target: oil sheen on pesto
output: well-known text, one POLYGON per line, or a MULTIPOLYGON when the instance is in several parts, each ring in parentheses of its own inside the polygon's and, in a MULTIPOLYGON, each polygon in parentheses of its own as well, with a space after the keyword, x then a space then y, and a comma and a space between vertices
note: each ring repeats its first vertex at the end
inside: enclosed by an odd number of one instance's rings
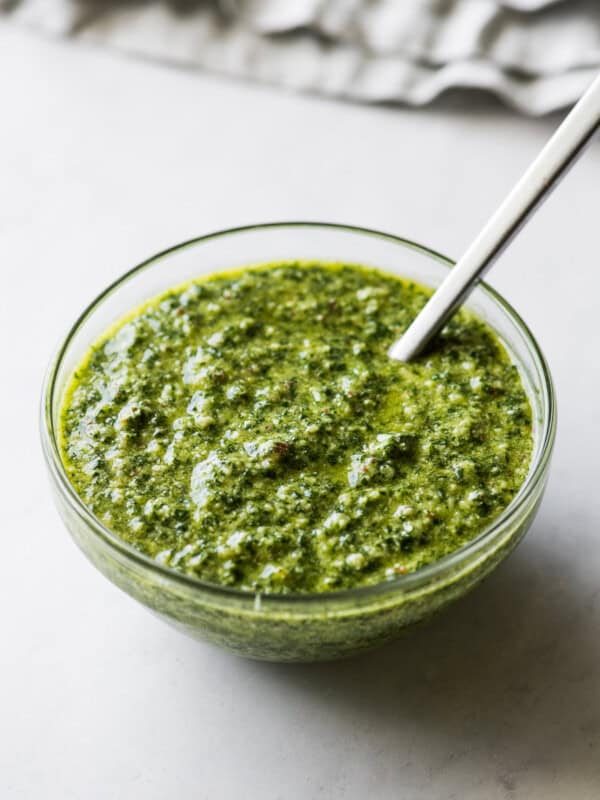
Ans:
POLYGON ((263 592, 305 592, 335 590, 380 582, 415 570, 453 551, 481 532, 508 505, 527 475, 532 450, 531 409, 518 372, 494 333, 482 321, 462 311, 448 324, 431 352, 409 365, 391 361, 386 349, 407 327, 429 297, 431 290, 377 271, 350 265, 283 263, 219 275, 178 287, 143 305, 107 332, 93 347, 75 373, 64 397, 61 419, 62 455, 70 478, 81 498, 97 517, 123 539, 162 564, 214 583, 263 592))

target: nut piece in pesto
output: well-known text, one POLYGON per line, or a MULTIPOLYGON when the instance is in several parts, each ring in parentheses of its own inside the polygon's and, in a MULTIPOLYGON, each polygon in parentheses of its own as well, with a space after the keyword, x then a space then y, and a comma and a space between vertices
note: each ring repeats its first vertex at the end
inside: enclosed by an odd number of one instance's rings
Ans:
POLYGON ((492 329, 464 309, 450 321, 428 354, 409 364, 392 361, 386 353, 429 298, 431 290, 375 270, 347 264, 280 263, 226 273, 175 288, 133 311, 95 343, 75 372, 65 392, 61 413, 61 454, 72 484, 91 511, 120 538, 164 565, 213 583, 267 593, 323 592, 378 583, 414 571, 454 551, 479 534, 511 502, 528 473, 532 450, 531 408, 518 371, 492 329))

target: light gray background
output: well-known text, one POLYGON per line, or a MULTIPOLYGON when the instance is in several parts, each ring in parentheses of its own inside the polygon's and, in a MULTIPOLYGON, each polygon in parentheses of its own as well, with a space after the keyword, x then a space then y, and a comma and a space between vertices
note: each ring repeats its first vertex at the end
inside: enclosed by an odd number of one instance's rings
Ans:
POLYGON ((66 534, 52 506, 38 445, 37 409, 40 381, 53 345, 85 302, 132 263, 172 243, 219 227, 276 219, 307 218, 349 222, 395 231, 457 256, 548 136, 556 120, 526 121, 485 102, 467 106, 454 100, 424 112, 343 105, 215 79, 51 42, 0 25, 0 411, 1 575, 2 643, 0 651, 0 796, 4 798, 151 798, 327 798, 595 800, 600 796, 600 455, 599 394, 600 141, 594 146, 494 271, 491 280, 529 321, 551 361, 560 399, 559 432, 551 481, 540 515, 525 543, 482 587, 411 638, 355 660, 318 666, 279 666, 247 662, 180 636, 114 588, 84 560, 66 534))

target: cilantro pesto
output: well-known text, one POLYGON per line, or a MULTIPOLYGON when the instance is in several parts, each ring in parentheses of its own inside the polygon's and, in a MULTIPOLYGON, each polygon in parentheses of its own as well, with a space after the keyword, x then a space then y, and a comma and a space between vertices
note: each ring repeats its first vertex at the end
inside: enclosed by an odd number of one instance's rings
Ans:
POLYGON ((96 341, 66 388, 61 413, 62 457, 72 484, 91 511, 121 538, 164 565, 208 581, 242 589, 285 593, 335 590, 376 583, 413 571, 452 552, 481 532, 509 504, 527 475, 532 449, 531 409, 519 373, 491 328, 463 310, 446 326, 430 353, 408 365, 391 361, 386 351, 426 302, 431 290, 378 271, 352 265, 284 263, 224 273, 173 289, 133 311, 96 341))

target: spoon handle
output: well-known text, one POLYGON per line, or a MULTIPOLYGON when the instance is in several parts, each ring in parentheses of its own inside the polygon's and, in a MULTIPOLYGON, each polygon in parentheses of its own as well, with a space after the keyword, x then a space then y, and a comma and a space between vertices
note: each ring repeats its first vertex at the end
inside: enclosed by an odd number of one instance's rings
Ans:
POLYGON ((407 362, 417 356, 441 329, 504 249, 573 164, 600 125, 600 75, 574 107, 544 148, 481 231, 400 339, 393 344, 389 351, 390 358, 407 362))

